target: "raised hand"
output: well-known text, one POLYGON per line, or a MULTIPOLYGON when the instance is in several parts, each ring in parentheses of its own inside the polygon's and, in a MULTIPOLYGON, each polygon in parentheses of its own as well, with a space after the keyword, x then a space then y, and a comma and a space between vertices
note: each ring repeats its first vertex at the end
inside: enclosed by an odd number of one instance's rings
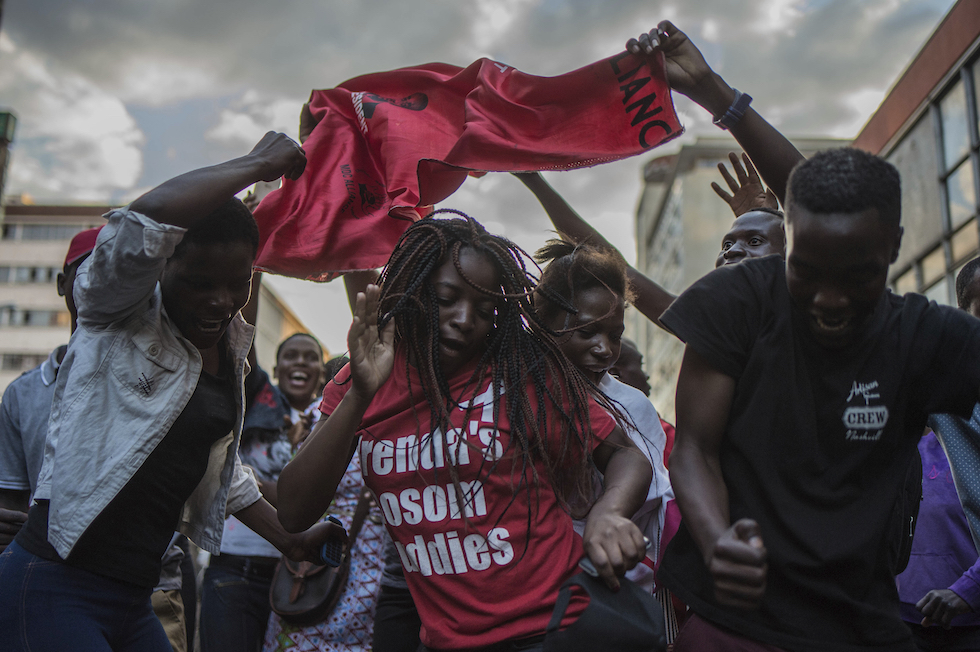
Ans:
POLYGON ((741 154, 744 167, 735 153, 730 152, 729 156, 736 178, 732 177, 723 162, 718 164, 718 168, 732 193, 728 193, 715 182, 711 182, 711 187, 717 195, 729 205, 736 217, 761 207, 778 209, 778 201, 774 193, 765 187, 750 159, 745 153, 741 154))
POLYGON ((357 292, 353 313, 354 317, 348 335, 348 344, 352 382, 351 392, 355 392, 364 398, 371 398, 388 378, 392 370, 394 361, 394 322, 390 321, 382 331, 378 330, 378 303, 381 291, 380 287, 370 283, 364 292, 357 292))
POLYGON ((719 537, 705 561, 714 580, 716 600, 721 604, 743 609, 754 609, 758 607, 765 594, 767 568, 767 554, 758 524, 750 519, 740 519, 719 537))
POLYGON ((713 72, 693 42, 681 31, 669 21, 661 21, 657 27, 627 42, 626 47, 629 52, 638 55, 650 55, 657 49, 664 52, 668 82, 671 88, 689 97, 699 104, 711 110, 706 104, 717 90, 712 83, 713 72))
POLYGON ((306 156, 304 150, 294 141, 284 134, 270 131, 254 146, 248 156, 263 160, 263 165, 261 180, 270 182, 284 176, 292 180, 298 179, 306 167, 306 156))

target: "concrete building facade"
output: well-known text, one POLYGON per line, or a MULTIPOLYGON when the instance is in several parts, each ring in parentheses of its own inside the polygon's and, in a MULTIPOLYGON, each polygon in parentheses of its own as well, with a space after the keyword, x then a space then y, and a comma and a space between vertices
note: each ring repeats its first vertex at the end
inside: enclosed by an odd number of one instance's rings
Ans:
POLYGON ((955 4, 887 94, 882 103, 853 142, 855 146, 885 157, 900 170, 902 181, 902 217, 905 233, 899 258, 890 271, 891 286, 897 293, 919 292, 940 303, 955 305, 955 276, 965 263, 980 254, 980 225, 977 218, 980 207, 980 77, 980 1, 961 0, 955 4))

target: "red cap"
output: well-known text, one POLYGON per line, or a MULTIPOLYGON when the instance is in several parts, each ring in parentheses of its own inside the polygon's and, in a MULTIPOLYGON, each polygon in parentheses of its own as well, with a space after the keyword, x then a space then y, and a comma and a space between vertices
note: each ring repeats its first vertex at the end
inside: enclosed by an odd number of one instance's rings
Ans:
POLYGON ((94 248, 98 234, 104 225, 85 230, 79 233, 72 238, 64 264, 66 268, 91 252, 94 248))

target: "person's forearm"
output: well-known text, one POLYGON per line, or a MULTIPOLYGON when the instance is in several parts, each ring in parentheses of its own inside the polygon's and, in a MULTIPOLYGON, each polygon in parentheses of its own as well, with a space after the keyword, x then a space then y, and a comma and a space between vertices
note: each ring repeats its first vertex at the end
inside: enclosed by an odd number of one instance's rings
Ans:
POLYGON ((677 438, 670 459, 669 473, 672 487, 686 526, 691 533, 703 556, 707 556, 718 539, 731 525, 728 504, 728 494, 717 456, 706 455, 692 446, 686 446, 681 443, 681 438, 677 438))
MULTIPOLYGON (((785 137, 750 106, 739 122, 731 130, 731 134, 750 157, 761 177, 778 198, 781 204, 785 205, 785 197, 789 175, 795 165, 805 158, 785 137)), ((735 97, 734 90, 716 73, 712 72, 694 89, 686 95, 717 118, 723 115, 731 105, 735 97)))
POLYGON ((192 171, 169 180, 140 197, 132 203, 131 210, 144 214, 157 222, 188 228, 212 212, 231 197, 261 178, 268 164, 258 157, 247 155, 221 164, 192 171))
POLYGON ((558 192, 553 189, 539 173, 522 173, 516 175, 531 191, 539 201, 557 230, 577 244, 587 241, 597 246, 611 249, 615 249, 604 237, 581 217, 563 198, 558 192))
MULTIPOLYGON (((577 244, 586 241, 601 247, 616 250, 604 237, 582 218, 576 212, 538 173, 524 173, 515 175, 531 190, 542 205, 556 229, 577 244)), ((662 327, 658 319, 676 297, 631 266, 628 267, 629 280, 635 292, 634 306, 650 320, 662 327)))
POLYGON ((665 328, 659 319, 677 297, 631 266, 627 270, 629 280, 635 296, 633 302, 635 308, 648 319, 660 327, 665 328))
POLYGON ((644 505, 652 479, 652 470, 649 462, 636 448, 621 448, 613 452, 606 464, 603 476, 603 491, 591 511, 609 513, 630 518, 644 505))
POLYGON ((278 521, 276 508, 263 498, 249 506, 236 512, 234 516, 251 530, 258 534, 284 554, 292 554, 292 550, 295 546, 295 535, 288 533, 278 521))
POLYGON ((138 198, 131 205, 131 210, 141 213, 159 223, 188 228, 211 213, 234 195, 257 181, 272 181, 284 176, 290 179, 297 179, 302 173, 306 164, 305 153, 295 142, 281 133, 268 132, 247 155, 216 165, 195 170, 169 180, 138 198))
POLYGON ((351 388, 330 416, 318 422, 297 455, 283 470, 278 480, 279 520, 288 531, 297 532, 307 528, 320 518, 329 505, 352 457, 357 439, 357 431, 361 420, 372 398, 361 398, 351 388))

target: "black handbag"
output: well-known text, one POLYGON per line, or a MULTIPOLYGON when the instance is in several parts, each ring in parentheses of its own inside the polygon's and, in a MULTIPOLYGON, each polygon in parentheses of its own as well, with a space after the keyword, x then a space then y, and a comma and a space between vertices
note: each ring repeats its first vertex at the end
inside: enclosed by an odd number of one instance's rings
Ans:
POLYGON ((324 566, 305 561, 297 562, 283 556, 276 566, 270 588, 270 602, 272 610, 287 622, 300 625, 314 624, 325 620, 336 606, 343 592, 350 569, 350 553, 370 508, 373 496, 369 489, 363 488, 352 519, 348 545, 339 566, 335 567, 324 566))
POLYGON ((568 579, 561 587, 552 617, 547 627, 544 643, 544 652, 593 652, 597 650, 615 650, 619 652, 664 652, 667 646, 663 611, 655 597, 626 578, 620 578, 620 591, 612 592, 602 580, 581 572, 568 579), (590 599, 587 607, 577 620, 565 630, 558 629, 570 601, 572 586, 579 586, 587 593, 590 599))

